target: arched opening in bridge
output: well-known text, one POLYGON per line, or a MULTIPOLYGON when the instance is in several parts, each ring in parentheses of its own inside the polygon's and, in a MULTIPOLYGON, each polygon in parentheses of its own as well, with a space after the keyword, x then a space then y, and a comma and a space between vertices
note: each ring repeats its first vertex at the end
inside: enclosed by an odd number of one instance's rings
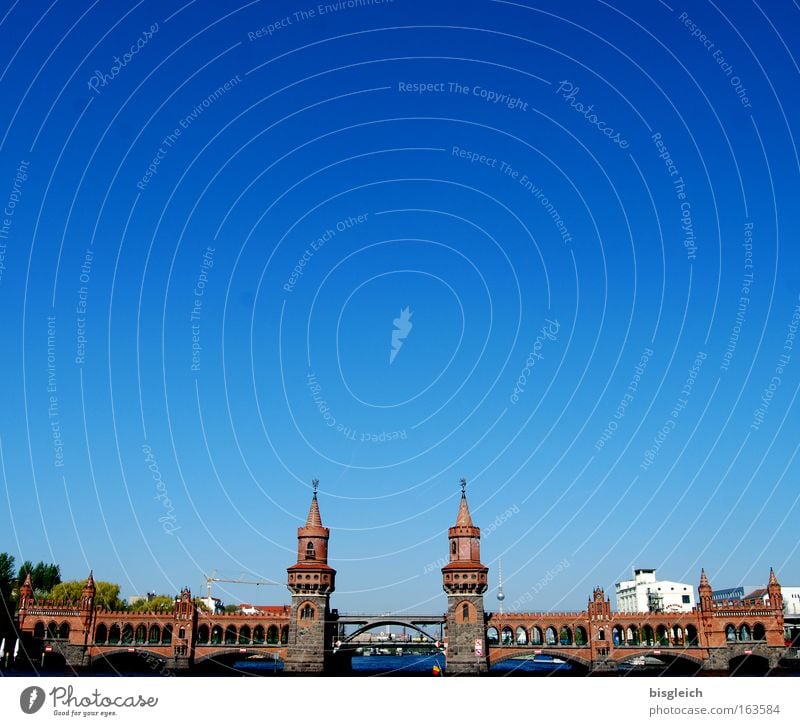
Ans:
POLYGON ((146 641, 146 636, 147 632, 146 628, 144 624, 139 624, 136 629, 135 634, 135 644, 144 644, 146 641))
POLYGON ((209 627, 204 624, 200 625, 197 631, 197 643, 201 645, 208 644, 210 635, 209 627))
POLYGON ((760 656, 759 655, 743 655, 732 658, 729 662, 730 675, 735 676, 761 676, 765 675, 770 671, 769 662, 767 658, 760 656))
POLYGON ((624 643, 624 632, 622 626, 616 625, 612 629, 612 640, 614 645, 618 646, 624 643))
POLYGON ((34 633, 33 631, 34 638, 41 639, 45 638, 45 626, 43 622, 40 621, 35 624, 34 629, 34 633))
POLYGON ((626 630, 626 644, 632 646, 638 646, 640 642, 638 627, 635 625, 629 625, 626 630))
POLYGON ((263 644, 265 639, 264 630, 263 626, 257 625, 253 630, 253 644, 263 644))
POLYGON ((736 642, 736 628, 732 624, 728 624, 725 629, 726 641, 731 642, 736 642))
POLYGON ((171 644, 172 638, 172 625, 165 625, 163 629, 162 634, 161 643, 167 645, 171 644))
POLYGON ((696 647, 699 645, 698 632, 695 626, 691 625, 687 625, 686 631, 687 645, 691 647, 696 647))
POLYGON ((279 633, 277 626, 274 625, 270 625, 267 630, 267 644, 273 645, 278 643, 279 633))
POLYGON ((58 635, 59 639, 63 639, 65 640, 69 638, 70 628, 69 624, 66 622, 64 622, 60 625, 58 635))
POLYGON ((157 644, 160 642, 161 633, 158 625, 152 625, 149 630, 148 643, 152 645, 157 644))
POLYGON ((741 624, 739 631, 739 639, 742 641, 747 641, 751 640, 751 632, 749 626, 746 624, 741 624))
POLYGON ((557 634, 556 629, 552 626, 548 626, 545 633, 545 641, 547 645, 555 645, 557 642, 557 634))
POLYGON ((561 645, 567 646, 572 645, 572 633, 570 628, 566 626, 563 626, 560 631, 559 636, 559 641, 561 645))
POLYGON ((140 650, 136 652, 127 652, 103 653, 93 658, 90 667, 92 672, 105 673, 117 675, 167 675, 167 663, 163 658, 151 652, 140 650))
POLYGON ((662 624, 657 626, 656 631, 656 635, 657 643, 662 646, 669 646, 669 633, 667 627, 662 624))
POLYGON ((586 630, 583 626, 577 626, 575 633, 575 644, 578 646, 585 646, 588 642, 588 638, 586 630))
POLYGON ((239 633, 239 644, 249 644, 251 640, 251 631, 249 626, 245 625, 240 628, 239 633))
POLYGON ((53 639, 57 638, 58 630, 58 625, 54 622, 50 622, 47 627, 47 639, 53 639))
POLYGON ((518 626, 516 630, 516 641, 517 645, 528 645, 528 635, 526 630, 523 626, 518 626))
POLYGON ((487 641, 489 645, 499 645, 499 637, 497 628, 493 626, 487 629, 487 641))
POLYGON ((642 630, 641 643, 646 646, 655 646, 655 635, 653 629, 651 625, 648 624, 643 626, 642 630))
POLYGON ((107 627, 103 624, 101 624, 96 627, 94 641, 97 644, 105 644, 108 639, 108 632, 107 627))
POLYGON ((288 643, 289 629, 288 625, 284 625, 281 629, 281 633, 280 642, 284 645, 288 643))
POLYGON ((683 628, 679 625, 674 625, 672 629, 672 638, 673 644, 680 646, 684 646, 684 633, 683 628))
POLYGON ((212 645, 217 645, 222 643, 223 633, 221 626, 217 625, 213 625, 211 632, 211 637, 210 641, 212 645))
POLYGON ((531 643, 534 645, 538 645, 542 644, 542 633, 541 629, 537 626, 533 626, 531 629, 531 643))
POLYGON ((513 634, 511 629, 508 625, 502 628, 501 637, 501 644, 505 646, 512 645, 513 641, 513 634))
POLYGON ((598 638, 596 638, 600 641, 605 641, 605 630, 601 627, 598 632, 598 638))
POLYGON ((131 624, 125 624, 122 630, 121 641, 122 644, 132 644, 134 637, 133 628, 131 624))
POLYGON ((120 626, 117 624, 113 624, 109 630, 108 643, 111 644, 119 644, 121 640, 121 635, 120 626))
POLYGON ((225 645, 231 645, 236 644, 237 634, 236 627, 232 625, 227 625, 225 632, 225 645))
POLYGON ((766 639, 766 635, 764 626, 760 623, 756 623, 753 630, 753 639, 758 641, 762 641, 766 639))

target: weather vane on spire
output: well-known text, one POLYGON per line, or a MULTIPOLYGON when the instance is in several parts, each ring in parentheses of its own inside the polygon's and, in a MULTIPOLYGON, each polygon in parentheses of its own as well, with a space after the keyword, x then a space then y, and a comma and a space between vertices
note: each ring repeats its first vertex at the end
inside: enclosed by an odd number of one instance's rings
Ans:
POLYGON ((313 495, 316 499, 317 492, 319 485, 319 480, 315 478, 315 479, 312 480, 313 493, 313 495))
POLYGON ((467 483, 466 479, 462 477, 460 480, 461 491, 463 496, 465 496, 465 491, 467 484, 467 483))

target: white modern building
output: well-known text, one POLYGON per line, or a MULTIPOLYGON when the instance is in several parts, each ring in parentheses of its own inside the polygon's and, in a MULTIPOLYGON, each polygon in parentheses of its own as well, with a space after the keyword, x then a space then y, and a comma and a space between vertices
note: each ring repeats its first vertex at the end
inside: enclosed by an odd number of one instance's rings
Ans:
POLYGON ((615 584, 617 610, 623 612, 682 612, 691 611, 696 605, 694 588, 691 584, 657 579, 655 569, 640 568, 634 570, 634 579, 620 582, 615 584))
POLYGON ((800 617, 800 587, 783 587, 782 585, 781 590, 784 606, 784 615, 786 616, 795 618, 800 617))

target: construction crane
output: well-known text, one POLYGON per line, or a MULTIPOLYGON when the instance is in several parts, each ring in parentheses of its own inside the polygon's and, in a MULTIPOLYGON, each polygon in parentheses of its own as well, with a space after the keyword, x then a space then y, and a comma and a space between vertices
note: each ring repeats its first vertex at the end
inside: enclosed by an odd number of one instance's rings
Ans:
POLYGON ((222 578, 216 577, 216 570, 214 570, 210 576, 205 576, 204 578, 206 582, 207 598, 211 599, 212 597, 211 590, 213 582, 219 582, 239 584, 259 585, 280 586, 284 584, 273 581, 259 580, 250 580, 227 578, 222 578))

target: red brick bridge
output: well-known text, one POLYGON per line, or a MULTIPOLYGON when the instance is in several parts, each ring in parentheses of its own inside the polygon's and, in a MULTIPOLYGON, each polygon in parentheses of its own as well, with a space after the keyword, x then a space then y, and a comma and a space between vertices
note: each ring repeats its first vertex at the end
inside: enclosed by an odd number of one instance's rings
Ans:
MULTIPOLYGON (((480 674, 504 660, 553 656, 571 664, 575 671, 611 671, 652 658, 668 665, 678 662, 695 669, 728 670, 743 662, 761 661, 767 668, 775 668, 786 654, 781 587, 771 569, 765 599, 715 603, 706 574, 701 571, 698 606, 687 612, 613 612, 602 588, 596 587, 586 609, 579 612, 485 613, 482 598, 488 586, 488 568, 480 562, 480 530, 471 520, 462 479, 462 496, 455 526, 448 529, 450 560, 441 571, 449 608, 437 621, 443 624, 448 674, 480 674)), ((349 621, 329 607, 337 573, 328 563, 329 530, 322 525, 315 486, 314 496, 305 526, 298 529, 297 562, 287 569, 291 604, 260 608, 256 614, 211 614, 198 609, 188 588, 181 591, 170 611, 140 613, 107 611, 95 605, 95 581, 90 573, 78 602, 54 603, 34 600, 30 575, 19 590, 18 629, 27 655, 35 664, 60 655, 71 669, 111 665, 120 658, 141 659, 152 671, 181 671, 212 661, 226 663, 247 659, 283 661, 286 673, 317 674, 346 671, 353 653, 343 628, 349 621)), ((376 626, 401 622, 420 628, 413 615, 360 617, 359 621, 376 626)))

